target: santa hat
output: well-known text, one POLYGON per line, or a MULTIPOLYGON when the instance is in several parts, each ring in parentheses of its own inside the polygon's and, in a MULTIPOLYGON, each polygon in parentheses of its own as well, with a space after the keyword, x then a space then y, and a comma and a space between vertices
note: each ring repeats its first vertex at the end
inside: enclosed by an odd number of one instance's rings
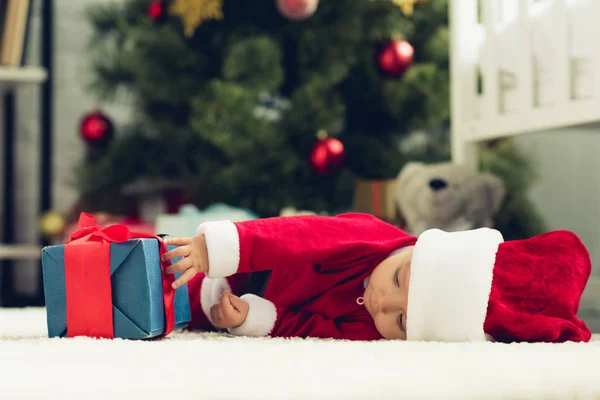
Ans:
POLYGON ((444 341, 485 341, 491 337, 498 341, 589 341, 591 334, 585 323, 576 317, 580 299, 591 270, 590 257, 581 241, 571 232, 555 231, 524 240, 505 242, 499 231, 487 228, 456 232, 445 232, 438 229, 428 230, 420 235, 413 251, 407 313, 407 340, 444 341))

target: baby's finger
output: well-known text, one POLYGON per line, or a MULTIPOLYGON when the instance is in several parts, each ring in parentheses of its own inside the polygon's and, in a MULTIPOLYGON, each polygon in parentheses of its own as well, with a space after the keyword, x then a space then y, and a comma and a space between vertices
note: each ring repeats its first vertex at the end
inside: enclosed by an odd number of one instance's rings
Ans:
POLYGON ((184 258, 176 263, 169 266, 164 271, 168 274, 172 274, 181 271, 185 270, 192 266, 192 260, 189 258, 184 258))
POLYGON ((241 312, 244 307, 245 303, 244 300, 243 300, 238 297, 234 295, 232 295, 228 297, 232 306, 236 311, 241 312))
POLYGON ((227 302, 228 302, 227 298, 229 295, 229 290, 226 290, 222 292, 220 297, 219 300, 219 304, 223 304, 227 302))
POLYGON ((219 314, 220 308, 219 304, 216 304, 211 307, 210 312, 211 319, 213 322, 214 323, 220 324, 221 320, 220 313, 219 314))
POLYGON ((222 309, 225 316, 230 316, 234 314, 235 310, 231 302, 230 297, 231 299, 230 293, 229 291, 225 291, 222 296, 219 303, 220 304, 222 309))
POLYGON ((189 255, 191 251, 191 246, 187 245, 183 245, 185 246, 178 247, 165 253, 160 257, 164 261, 171 259, 182 257, 185 257, 189 255))
POLYGON ((218 303, 211 307, 210 312, 212 323, 218 328, 227 328, 227 321, 223 313, 221 306, 218 303))
POLYGON ((177 289, 188 282, 190 280, 197 274, 197 271, 193 268, 189 268, 183 272, 179 278, 174 281, 172 285, 173 289, 177 289))
POLYGON ((168 245, 173 245, 178 246, 189 245, 191 242, 192 237, 168 237, 163 239, 163 242, 168 245))

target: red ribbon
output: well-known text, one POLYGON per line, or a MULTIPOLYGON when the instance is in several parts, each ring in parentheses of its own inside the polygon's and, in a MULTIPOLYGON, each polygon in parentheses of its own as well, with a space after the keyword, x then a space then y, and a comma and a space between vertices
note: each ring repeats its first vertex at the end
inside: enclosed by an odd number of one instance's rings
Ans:
POLYGON ((371 192, 373 208, 373 215, 379 218, 383 216, 382 208, 381 189, 381 181, 371 181, 371 192))
MULTIPOLYGON (((64 251, 67 307, 67 337, 83 336, 103 338, 114 338, 114 334, 110 272, 110 243, 121 243, 131 239, 144 238, 153 238, 158 240, 160 244, 160 256, 168 251, 161 237, 141 232, 131 232, 126 225, 114 225, 102 228, 95 222, 95 216, 81 212, 77 230, 71 234, 64 251)), ((163 337, 173 332, 175 322, 174 309, 174 290, 171 286, 174 280, 174 276, 170 274, 165 274, 165 268, 170 265, 170 260, 161 261, 163 295, 166 325, 163 337)))

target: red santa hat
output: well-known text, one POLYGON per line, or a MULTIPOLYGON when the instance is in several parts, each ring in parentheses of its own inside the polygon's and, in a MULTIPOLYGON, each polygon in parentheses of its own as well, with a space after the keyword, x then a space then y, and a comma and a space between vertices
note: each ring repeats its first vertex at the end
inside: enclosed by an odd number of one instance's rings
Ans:
POLYGON ((525 240, 505 242, 499 231, 487 228, 456 232, 445 232, 438 229, 429 230, 420 235, 413 251, 407 313, 407 340, 444 341, 483 341, 491 339, 504 342, 519 341, 589 341, 591 333, 586 325, 576 315, 580 299, 590 274, 591 266, 589 255, 579 238, 569 231, 554 231, 525 240))

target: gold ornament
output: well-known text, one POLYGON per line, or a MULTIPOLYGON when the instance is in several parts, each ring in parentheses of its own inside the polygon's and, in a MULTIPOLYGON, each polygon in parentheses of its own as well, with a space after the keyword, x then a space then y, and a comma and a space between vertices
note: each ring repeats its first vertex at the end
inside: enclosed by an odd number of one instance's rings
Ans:
POLYGON ((66 227, 66 223, 65 219, 62 214, 56 211, 49 211, 40 216, 40 231, 45 237, 50 238, 56 237, 60 235, 64 232, 66 227))
POLYGON ((169 10, 172 15, 178 16, 182 19, 185 29, 185 35, 189 37, 192 36, 197 27, 205 20, 215 19, 216 20, 223 20, 222 4, 222 0, 174 0, 173 4, 170 6, 169 10))
POLYGON ((317 138, 322 141, 328 138, 328 134, 326 130, 322 129, 319 129, 317 133, 317 138))
POLYGON ((399 7, 400 7, 403 13, 408 16, 412 15, 414 10, 414 5, 422 2, 422 0, 392 0, 393 3, 399 7))

